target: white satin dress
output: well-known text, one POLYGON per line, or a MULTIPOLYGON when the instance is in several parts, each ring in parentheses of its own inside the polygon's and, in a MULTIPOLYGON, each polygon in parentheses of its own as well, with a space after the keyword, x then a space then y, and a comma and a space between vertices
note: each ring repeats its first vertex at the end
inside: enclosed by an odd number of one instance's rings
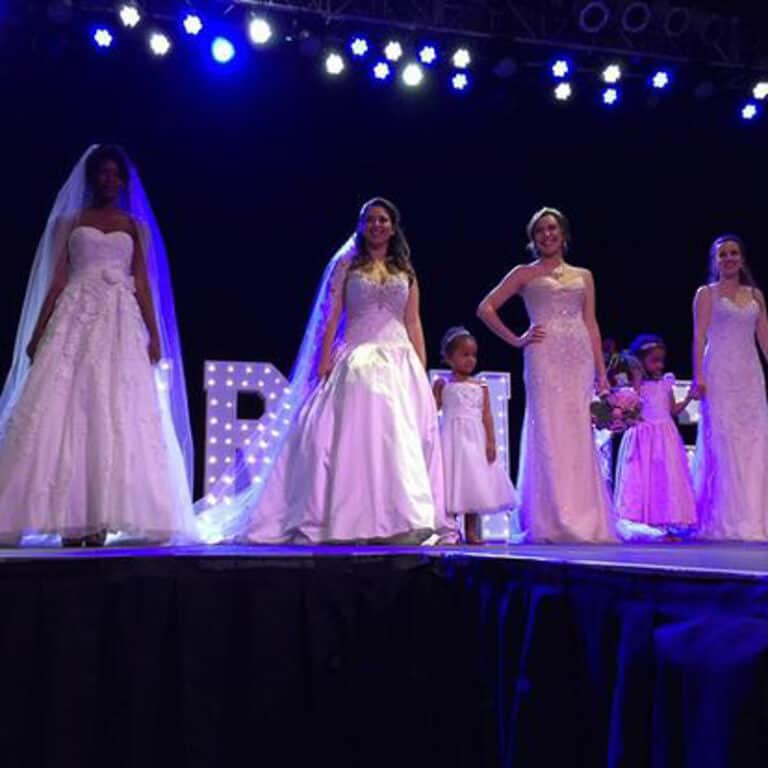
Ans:
POLYGON ((393 275, 382 282, 359 271, 348 272, 344 289, 346 324, 342 350, 329 377, 312 392, 302 408, 250 517, 246 538, 254 543, 384 541, 418 543, 447 527, 444 508, 443 471, 436 408, 426 372, 413 347, 403 322, 410 282, 405 274, 393 275))

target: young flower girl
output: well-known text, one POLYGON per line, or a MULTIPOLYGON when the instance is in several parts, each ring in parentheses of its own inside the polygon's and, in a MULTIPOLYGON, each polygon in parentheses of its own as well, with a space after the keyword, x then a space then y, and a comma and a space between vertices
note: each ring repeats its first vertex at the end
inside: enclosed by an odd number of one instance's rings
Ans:
POLYGON ((479 515, 508 509, 517 505, 517 496, 513 485, 502 465, 498 462, 494 428, 487 385, 471 377, 477 363, 477 341, 465 327, 454 327, 446 331, 441 344, 441 354, 453 373, 446 379, 437 379, 433 388, 438 408, 442 410, 441 435, 444 462, 446 509, 449 514, 455 516, 462 515, 465 519, 465 537, 468 544, 482 544, 479 515))
POLYGON ((627 430, 622 438, 617 466, 615 501, 616 513, 621 520, 644 524, 659 529, 659 533, 670 533, 694 527, 696 523, 695 503, 691 476, 683 443, 674 419, 692 400, 690 391, 682 402, 676 402, 673 393, 674 375, 664 373, 666 350, 664 340, 657 336, 644 334, 636 337, 629 350, 637 362, 633 377, 633 383, 643 402, 641 421, 627 430))

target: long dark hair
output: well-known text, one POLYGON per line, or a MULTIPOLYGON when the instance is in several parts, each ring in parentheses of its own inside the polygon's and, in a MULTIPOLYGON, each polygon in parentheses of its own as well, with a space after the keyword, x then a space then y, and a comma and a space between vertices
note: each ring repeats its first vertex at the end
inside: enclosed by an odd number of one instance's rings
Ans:
POLYGON ((538 252, 535 245, 534 236, 534 232, 537 224, 543 217, 548 215, 553 217, 557 222, 563 235, 564 243, 564 250, 567 252, 571 242, 571 228, 569 220, 562 212, 555 208, 551 207, 543 207, 534 213, 531 217, 526 227, 526 234, 528 238, 527 249, 532 258, 538 258, 538 252))
POLYGON ((710 258, 710 268, 709 277, 711 282, 716 282, 719 280, 720 272, 717 260, 717 255, 720 248, 725 242, 731 241, 736 243, 739 247, 741 253, 742 265, 739 271, 739 280, 740 284, 749 286, 753 288, 757 286, 753 277, 747 261, 745 243, 738 235, 727 233, 716 237, 710 248, 709 254, 710 258))
POLYGON ((400 212, 392 202, 382 197, 376 197, 364 203, 359 214, 355 238, 356 252, 350 263, 350 269, 364 269, 372 262, 363 233, 363 228, 370 209, 374 207, 380 207, 387 211, 393 226, 393 234, 388 243, 385 265, 388 271, 393 274, 400 272, 405 273, 411 280, 415 278, 415 272, 411 263, 409 246, 402 229, 400 212))

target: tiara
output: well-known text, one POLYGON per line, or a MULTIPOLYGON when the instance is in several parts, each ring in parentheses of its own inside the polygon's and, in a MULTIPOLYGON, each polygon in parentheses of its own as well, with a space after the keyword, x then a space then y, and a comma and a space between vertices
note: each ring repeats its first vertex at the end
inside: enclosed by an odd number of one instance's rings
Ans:
POLYGON ((454 329, 446 334, 443 340, 443 344, 447 346, 449 344, 455 339, 461 336, 472 336, 471 332, 467 329, 462 326, 454 329))

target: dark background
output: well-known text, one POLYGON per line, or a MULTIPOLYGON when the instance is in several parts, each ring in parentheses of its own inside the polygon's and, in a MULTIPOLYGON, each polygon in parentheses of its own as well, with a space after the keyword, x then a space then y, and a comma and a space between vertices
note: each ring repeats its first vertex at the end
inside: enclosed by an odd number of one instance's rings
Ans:
MULTIPOLYGON (((706 279, 708 245, 721 231, 734 231, 746 238, 757 282, 767 284, 765 207, 767 118, 745 125, 736 114, 745 93, 718 91, 702 102, 691 95, 702 76, 696 65, 677 69, 674 89, 652 104, 642 77, 626 81, 622 105, 611 111, 601 107, 590 75, 576 78, 577 98, 566 106, 552 103, 546 71, 522 64, 516 77, 503 82, 491 76, 491 52, 479 45, 472 91, 457 96, 444 80, 410 93, 395 83, 378 84, 360 70, 334 81, 322 74, 320 57, 308 58, 288 44, 271 51, 241 51, 231 68, 215 67, 203 42, 179 40, 169 59, 153 60, 141 43, 121 35, 107 54, 89 46, 86 27, 73 22, 65 35, 57 28, 19 26, 0 35, 0 88, 2 103, 0 162, 5 197, 0 298, 0 372, 7 368, 31 259, 55 194, 83 150, 93 141, 122 144, 139 168, 169 249, 197 445, 203 453, 202 360, 207 359, 271 360, 288 374, 324 263, 351 231, 361 202, 374 195, 389 196, 400 206, 422 289, 422 312, 431 365, 439 365, 437 346, 446 326, 464 322, 478 333, 482 368, 513 371, 512 434, 515 443, 522 411, 521 357, 482 328, 473 314, 480 299, 512 266, 526 259, 524 226, 533 211, 544 204, 558 206, 571 217, 574 239, 570 260, 594 271, 601 331, 626 343, 638 332, 659 332, 669 343, 669 368, 682 378, 690 375, 691 301, 696 287, 706 279)), ((526 323, 521 303, 514 300, 505 315, 518 332, 526 323)), ((629 71, 647 73, 652 63, 633 61, 629 71)))

